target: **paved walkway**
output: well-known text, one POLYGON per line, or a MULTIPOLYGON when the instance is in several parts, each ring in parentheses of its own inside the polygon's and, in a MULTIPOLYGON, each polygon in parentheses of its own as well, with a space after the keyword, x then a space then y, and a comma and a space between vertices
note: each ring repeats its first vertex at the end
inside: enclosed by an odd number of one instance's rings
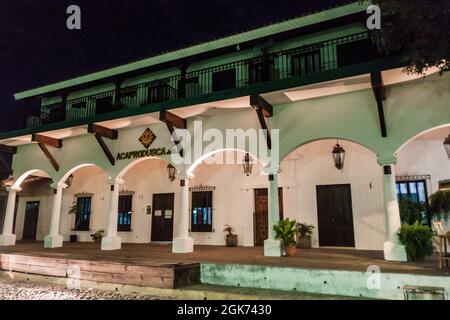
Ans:
POLYGON ((150 300, 169 299, 169 298, 146 295, 128 294, 122 294, 110 291, 94 289, 69 289, 65 287, 57 285, 32 283, 33 282, 24 282, 0 279, 0 300, 150 300))
POLYGON ((230 248, 214 246, 195 246, 195 252, 187 254, 172 254, 170 244, 122 244, 122 250, 114 251, 100 251, 100 244, 94 243, 64 243, 64 248, 50 249, 44 249, 42 242, 19 242, 15 247, 0 247, 0 253, 16 253, 24 255, 35 255, 45 257, 70 258, 74 259, 116 261, 148 265, 152 264, 186 262, 204 262, 230 264, 264 265, 268 266, 306 268, 331 269, 340 270, 361 271, 365 272, 369 266, 376 265, 380 267, 382 272, 406 273, 411 274, 450 275, 450 269, 439 270, 436 257, 429 258, 422 262, 406 263, 387 262, 383 258, 383 253, 378 251, 343 250, 333 249, 322 249, 298 250, 297 256, 293 258, 271 258, 263 256, 263 248, 255 247, 244 247, 230 248))

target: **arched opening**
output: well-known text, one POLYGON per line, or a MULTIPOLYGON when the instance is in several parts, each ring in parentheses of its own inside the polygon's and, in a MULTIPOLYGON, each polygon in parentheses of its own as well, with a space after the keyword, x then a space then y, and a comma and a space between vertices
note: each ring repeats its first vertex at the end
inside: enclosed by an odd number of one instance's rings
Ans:
MULTIPOLYGON (((60 228, 59 231, 66 241, 88 242, 92 241, 91 235, 99 230, 105 230, 107 223, 107 214, 109 209, 110 189, 110 185, 108 184, 109 176, 105 170, 94 164, 80 164, 67 171, 60 179, 58 183, 66 183, 67 187, 63 191, 61 210, 60 228)), ((50 208, 48 216, 50 222, 50 208)))
POLYGON ((190 236, 194 239, 194 243, 200 245, 225 245, 225 236, 224 229, 226 225, 233 227, 234 232, 237 236, 239 246, 255 246, 255 234, 261 236, 257 244, 262 246, 263 241, 267 239, 268 223, 267 193, 268 183, 268 177, 263 172, 264 165, 255 155, 249 154, 252 170, 245 172, 243 164, 247 152, 243 150, 229 149, 223 149, 214 151, 203 156, 190 166, 187 173, 193 176, 190 182, 189 202, 190 212, 189 224, 190 236), (264 199, 260 199, 261 214, 265 215, 264 220, 257 224, 257 228, 254 227, 255 213, 255 195, 259 189, 264 199))
POLYGON ((284 215, 299 222, 314 226, 314 232, 312 236, 312 247, 341 247, 372 250, 382 250, 386 238, 385 215, 383 196, 383 179, 382 170, 377 161, 377 155, 366 147, 352 141, 334 138, 330 139, 316 140, 299 146, 286 156, 281 163, 281 172, 279 176, 279 186, 283 188, 284 210, 284 215), (335 162, 333 151, 337 143, 342 147, 345 152, 343 166, 340 170, 335 162))
MULTIPOLYGON (((404 222, 411 223, 419 218, 422 223, 431 225, 432 220, 434 218, 426 207, 428 205, 430 196, 441 190, 450 188, 450 157, 443 143, 450 137, 450 124, 442 126, 439 126, 425 131, 415 136, 402 145, 397 152, 396 178, 397 182, 397 192, 401 209, 404 207, 403 213, 403 217, 404 222), (407 205, 419 208, 415 212, 406 210, 407 205), (426 208, 419 209, 420 205, 424 205, 426 208)), ((447 224, 447 230, 450 225, 447 221, 441 221, 447 224)))
POLYGON ((118 222, 118 232, 123 242, 141 243, 160 242, 171 242, 173 239, 173 231, 178 212, 176 198, 179 191, 179 184, 176 179, 176 175, 170 179, 168 168, 169 163, 162 159, 154 157, 136 160, 128 165, 118 174, 118 178, 122 179, 123 183, 120 187, 119 199, 118 222))
MULTIPOLYGON (((46 195, 53 180, 47 172, 39 169, 34 169, 23 173, 16 179, 7 180, 3 182, 5 187, 9 187, 13 189, 20 188, 21 191, 16 195, 14 209, 14 213, 12 229, 12 233, 16 235, 17 240, 26 240, 30 241, 39 240, 43 240, 48 227, 47 225, 46 212, 51 204, 46 195)), ((1 196, 0 225, 0 230, 3 230, 3 225, 5 218, 8 194, 6 193, 1 196)))

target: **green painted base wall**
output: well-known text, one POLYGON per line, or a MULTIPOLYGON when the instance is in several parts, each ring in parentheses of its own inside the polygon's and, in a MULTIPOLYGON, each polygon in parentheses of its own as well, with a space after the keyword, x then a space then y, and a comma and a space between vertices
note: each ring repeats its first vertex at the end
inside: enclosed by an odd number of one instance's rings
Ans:
POLYGON ((450 290, 450 277, 404 274, 380 273, 380 289, 369 289, 367 285, 369 274, 362 272, 312 269, 284 268, 276 267, 241 265, 201 264, 201 282, 205 284, 279 290, 304 292, 309 293, 379 299, 404 300, 404 294, 403 287, 407 285, 412 286, 441 287, 445 289, 447 297, 450 290))

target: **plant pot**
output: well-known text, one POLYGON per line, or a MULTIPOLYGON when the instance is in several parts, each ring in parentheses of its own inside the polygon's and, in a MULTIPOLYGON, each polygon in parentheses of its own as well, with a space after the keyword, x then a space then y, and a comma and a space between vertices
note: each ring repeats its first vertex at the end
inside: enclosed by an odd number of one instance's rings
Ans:
POLYGON ((298 239, 297 248, 304 249, 311 249, 312 247, 312 237, 310 236, 306 236, 306 237, 298 239))
POLYGON ((229 247, 237 247, 238 240, 237 235, 227 235, 226 238, 226 246, 229 247))
POLYGON ((289 246, 284 249, 284 250, 286 254, 287 257, 292 257, 296 256, 297 250, 296 246, 289 246))
POLYGON ((70 242, 73 243, 78 241, 78 235, 70 235, 70 242))

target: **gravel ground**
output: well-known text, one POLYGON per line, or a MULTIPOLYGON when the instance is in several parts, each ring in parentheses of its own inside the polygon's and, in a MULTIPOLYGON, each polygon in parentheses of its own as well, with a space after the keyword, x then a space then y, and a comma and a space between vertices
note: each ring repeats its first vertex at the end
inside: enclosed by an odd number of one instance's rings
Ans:
POLYGON ((0 282, 0 300, 157 300, 161 299, 160 297, 123 294, 110 291, 105 291, 94 289, 68 289, 64 287, 55 285, 41 284, 5 280, 1 279, 0 282))

